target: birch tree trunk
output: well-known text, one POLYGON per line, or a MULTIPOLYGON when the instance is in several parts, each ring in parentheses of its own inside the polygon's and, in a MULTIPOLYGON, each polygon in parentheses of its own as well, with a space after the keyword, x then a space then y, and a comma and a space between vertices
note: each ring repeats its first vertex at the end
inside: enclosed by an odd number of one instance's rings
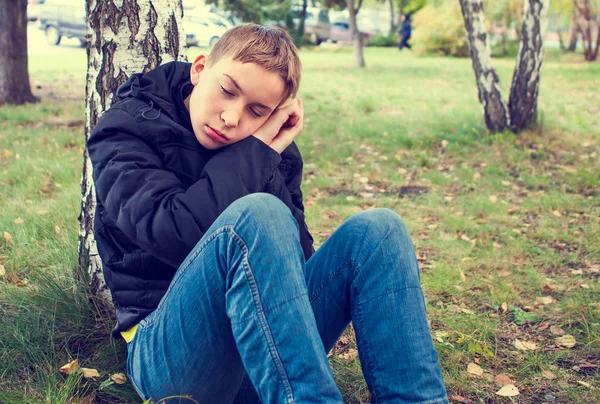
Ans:
POLYGON ((357 11, 354 4, 354 0, 347 0, 347 5, 349 13, 349 20, 350 28, 352 35, 354 45, 355 57, 357 67, 364 67, 366 66, 364 58, 363 47, 363 37, 360 35, 357 27, 356 18, 357 11))
POLYGON ((494 132, 498 132, 507 128, 510 123, 510 119, 507 105, 503 100, 499 82, 499 78, 492 63, 491 48, 489 43, 482 0, 460 0, 473 68, 475 73, 478 90, 479 99, 483 107, 486 125, 489 131, 494 132))
POLYGON ((536 122, 537 116, 537 101, 539 89, 540 72, 543 60, 544 53, 543 38, 545 34, 548 22, 549 0, 525 0, 520 42, 516 66, 514 71, 509 100, 510 122, 512 131, 517 132, 530 126, 536 122))
POLYGON ((14 104, 21 104, 39 101, 31 92, 28 70, 27 35, 27 0, 0 0, 0 105, 5 103, 14 104))
POLYGON ((568 52, 575 52, 577 47, 578 36, 578 32, 576 16, 576 9, 574 9, 573 12, 570 25, 569 32, 569 43, 568 52))
MULTIPOLYGON (((88 61, 86 95, 86 113, 87 119, 84 136, 86 141, 101 115, 110 107, 113 96, 117 89, 131 74, 148 71, 164 63, 175 60, 185 61, 185 35, 181 27, 181 20, 183 13, 181 0, 86 0, 86 8, 88 27, 88 61)), ((90 291, 96 302, 101 304, 103 309, 111 309, 113 305, 110 292, 104 280, 101 263, 95 243, 93 220, 96 206, 91 164, 86 148, 83 158, 83 168, 81 184, 82 200, 82 207, 79 219, 80 223, 79 244, 79 265, 89 275, 90 291)))

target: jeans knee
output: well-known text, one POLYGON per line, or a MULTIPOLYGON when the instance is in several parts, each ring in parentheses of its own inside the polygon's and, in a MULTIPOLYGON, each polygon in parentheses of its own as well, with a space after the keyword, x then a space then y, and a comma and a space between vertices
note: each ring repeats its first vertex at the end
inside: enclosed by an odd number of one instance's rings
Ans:
POLYGON ((263 193, 254 193, 240 198, 230 205, 230 210, 236 218, 236 223, 240 225, 245 225, 252 221, 252 228, 259 229, 272 229, 275 227, 279 229, 293 229, 294 234, 298 232, 297 227, 297 223, 288 207, 279 199, 271 194, 263 193))
POLYGON ((386 208, 378 208, 361 212, 355 215, 351 220, 355 220, 357 225, 365 230, 362 233, 370 239, 390 237, 398 237, 405 240, 410 240, 410 235, 404 222, 398 214, 391 210, 386 208))

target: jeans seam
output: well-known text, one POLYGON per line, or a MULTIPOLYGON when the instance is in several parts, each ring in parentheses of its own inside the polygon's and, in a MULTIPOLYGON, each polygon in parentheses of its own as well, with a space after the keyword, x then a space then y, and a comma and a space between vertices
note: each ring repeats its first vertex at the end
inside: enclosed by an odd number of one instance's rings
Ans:
MULTIPOLYGON (((375 381, 375 377, 374 366, 372 363, 368 350, 368 342, 361 336, 362 345, 360 351, 364 353, 364 357, 366 365, 369 369, 369 373, 363 375, 366 379, 368 376, 371 381, 371 385, 373 386, 372 398, 373 396, 375 399, 374 403, 377 403, 378 401, 377 383, 375 381)), ((364 328, 363 323, 363 319, 361 307, 357 305, 356 309, 357 311, 360 328, 362 331, 364 328)))
POLYGON ((353 266, 351 262, 346 262, 328 279, 323 283, 317 291, 310 297, 309 298, 311 304, 315 301, 326 288, 330 283, 340 276, 340 275, 344 270, 353 266))
POLYGON ((161 299, 157 307, 150 315, 140 322, 140 325, 144 328, 152 324, 157 316, 156 315, 162 307, 162 303, 167 295, 170 291, 172 286, 183 274, 191 264, 194 259, 205 249, 208 244, 214 240, 218 236, 234 228, 230 225, 226 225, 217 229, 200 245, 193 250, 193 254, 184 261, 176 273, 175 277, 171 281, 169 287, 161 299))
POLYGON ((276 366, 278 374, 284 389, 289 404, 294 404, 293 392, 288 378, 273 338, 262 304, 255 279, 248 259, 249 251, 243 239, 232 228, 232 233, 233 235, 241 245, 244 251, 243 265, 245 270, 244 271, 251 293, 254 304, 257 311, 257 316, 269 348, 269 352, 272 359, 276 366))
POLYGON ((373 300, 387 295, 406 290, 415 289, 421 289, 421 287, 419 286, 413 286, 411 287, 404 287, 392 290, 372 297, 367 300, 363 301, 357 303, 357 306, 359 306, 367 303, 373 300))
MULTIPOLYGON (((265 314, 276 309, 281 306, 288 303, 301 298, 305 297, 308 293, 303 293, 303 294, 293 297, 287 300, 276 305, 262 310, 265 314)), ((230 324, 235 325, 239 325, 244 324, 254 319, 257 316, 252 316, 252 317, 233 323, 233 322, 230 324)))

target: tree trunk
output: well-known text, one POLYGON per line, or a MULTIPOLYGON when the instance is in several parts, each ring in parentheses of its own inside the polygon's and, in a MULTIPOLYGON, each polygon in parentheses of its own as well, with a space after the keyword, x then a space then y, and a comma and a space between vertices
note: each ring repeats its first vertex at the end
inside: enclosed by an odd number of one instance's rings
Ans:
POLYGON ((509 17, 505 16, 503 23, 502 33, 501 35, 502 55, 507 57, 508 53, 508 18, 509 17))
POLYGON ((499 79, 492 62, 491 53, 486 26, 482 0, 460 0, 472 62, 475 73, 478 90, 479 99, 483 107, 486 125, 489 131, 494 132, 498 132, 505 129, 509 126, 510 120, 508 109, 503 99, 499 83, 499 79))
POLYGON ((592 9, 593 7, 588 0, 575 0, 574 5, 576 16, 577 31, 581 34, 584 56, 586 61, 595 61, 597 58, 600 45, 600 17, 596 15, 592 9), (594 45, 594 38, 596 43, 594 45))
POLYGON ((347 5, 349 13, 349 20, 350 28, 354 45, 355 57, 357 67, 364 67, 366 66, 364 58, 363 49, 363 38, 359 33, 357 28, 356 19, 357 11, 354 5, 354 0, 347 0, 347 5))
POLYGON ((569 43, 568 52, 575 52, 577 47, 578 37, 578 33, 576 17, 576 10, 573 10, 573 14, 571 20, 569 31, 569 43))
POLYGON ((0 0, 0 105, 5 103, 12 104, 21 104, 39 101, 31 92, 28 70, 27 25, 27 0, 0 0))
POLYGON ((557 31, 559 41, 559 45, 561 52, 565 52, 567 51, 563 38, 562 28, 558 19, 557 15, 555 11, 552 11, 553 21, 557 31))
MULTIPOLYGON (((181 28, 181 19, 183 14, 181 0, 86 0, 89 42, 88 47, 88 63, 86 93, 86 109, 87 121, 84 135, 87 142, 92 129, 104 111, 110 107, 114 93, 121 84, 133 73, 146 72, 158 66, 162 63, 174 60, 187 60, 185 52, 185 36, 181 28)), ((80 223, 79 246, 79 266, 88 273, 92 296, 104 309, 112 307, 112 299, 103 277, 101 264, 94 237, 93 220, 96 206, 91 164, 86 148, 83 158, 83 169, 81 185, 82 197, 82 208, 79 219, 80 223)))
POLYGON ((517 132, 535 123, 537 116, 537 101, 539 89, 540 70, 542 65, 544 53, 543 39, 547 26, 548 20, 549 0, 525 0, 520 42, 516 65, 513 78, 509 100, 510 121, 512 131, 517 132))
POLYGON ((395 34, 396 30, 395 18, 394 13, 394 6, 395 0, 389 0, 390 14, 390 25, 389 36, 393 36, 395 34))

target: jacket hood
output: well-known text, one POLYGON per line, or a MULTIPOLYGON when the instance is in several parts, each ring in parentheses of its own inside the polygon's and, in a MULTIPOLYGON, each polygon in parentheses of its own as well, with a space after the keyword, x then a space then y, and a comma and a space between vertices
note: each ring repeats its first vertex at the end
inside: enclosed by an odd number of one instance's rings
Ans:
POLYGON ((149 72, 134 74, 123 84, 117 89, 117 96, 120 101, 129 98, 136 98, 151 103, 151 106, 161 110, 175 120, 181 122, 183 112, 189 119, 189 115, 185 109, 183 101, 190 93, 193 87, 190 80, 190 72, 191 64, 187 63, 174 61, 164 64, 149 72))

